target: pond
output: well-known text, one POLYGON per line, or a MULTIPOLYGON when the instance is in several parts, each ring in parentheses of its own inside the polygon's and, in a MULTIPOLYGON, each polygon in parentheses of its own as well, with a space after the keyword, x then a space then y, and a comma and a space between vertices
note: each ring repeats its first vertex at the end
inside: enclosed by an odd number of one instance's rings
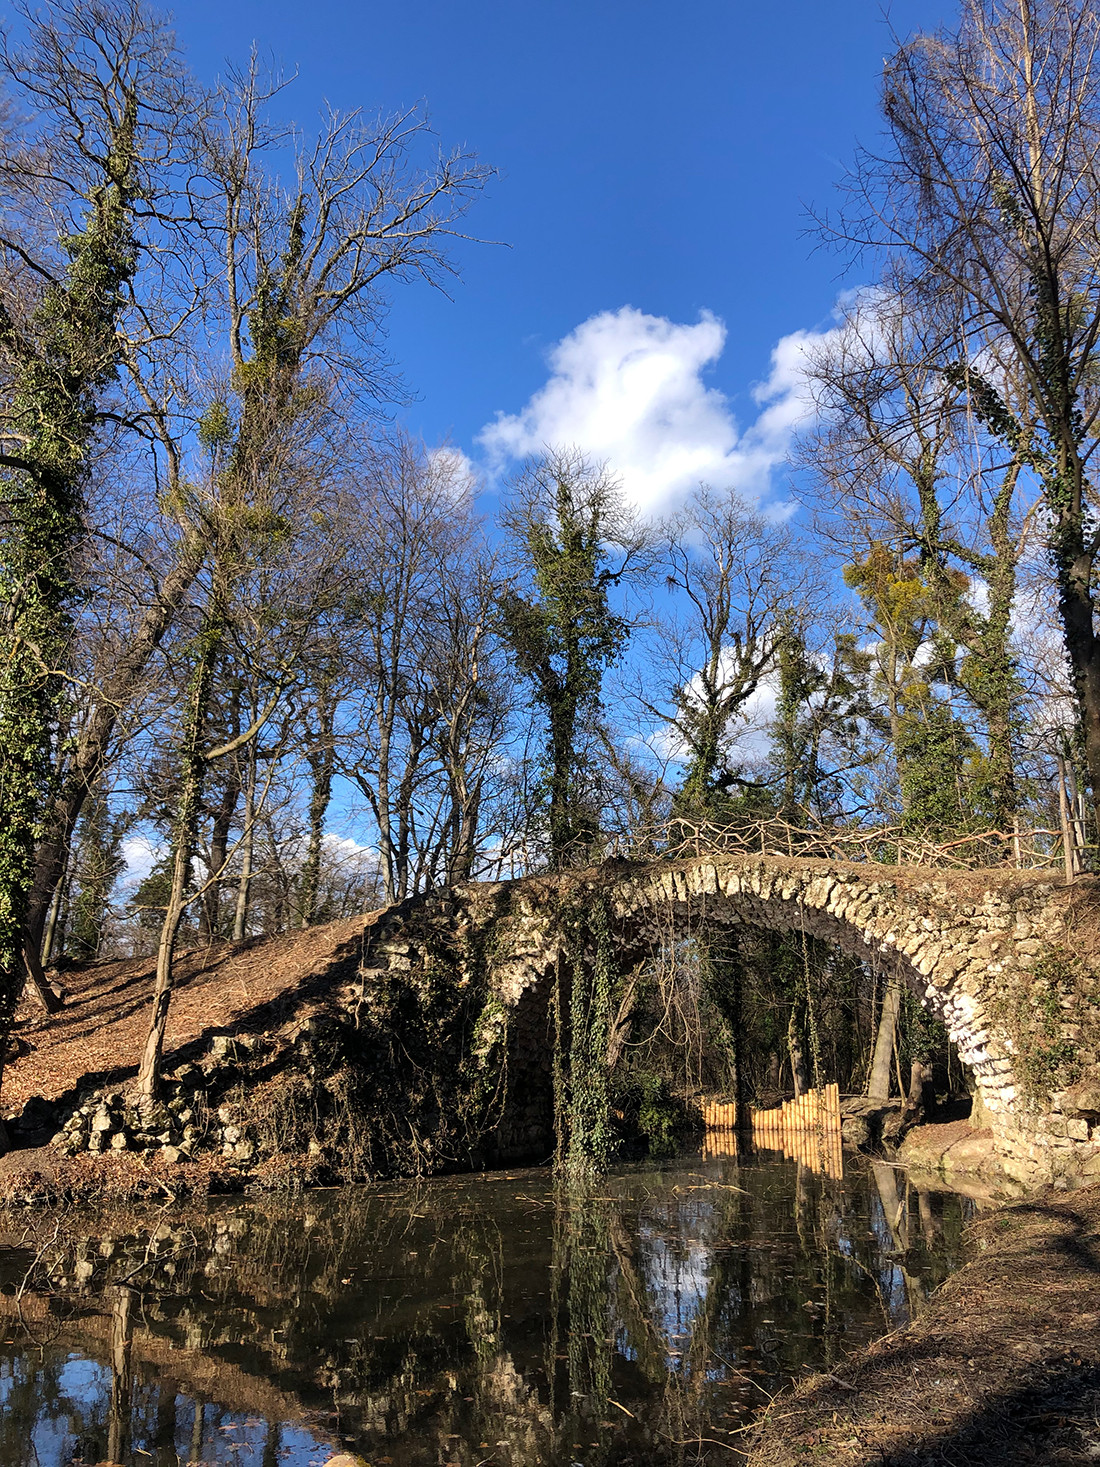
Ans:
POLYGON ((767 1398, 804 1370, 840 1367, 846 1354, 906 1320, 961 1259, 961 1235, 971 1204, 955 1196, 912 1192, 888 1163, 847 1165, 843 1182, 764 1153, 753 1157, 696 1156, 618 1169, 586 1194, 556 1194, 547 1172, 528 1170, 264 1200, 222 1199, 200 1208, 68 1216, 62 1228, 38 1220, 36 1246, 0 1253, 0 1459, 6 1467, 57 1467, 106 1461, 137 1467, 219 1464, 312 1467, 340 1452, 355 1452, 374 1467, 548 1467, 735 1462, 740 1427, 767 1398))

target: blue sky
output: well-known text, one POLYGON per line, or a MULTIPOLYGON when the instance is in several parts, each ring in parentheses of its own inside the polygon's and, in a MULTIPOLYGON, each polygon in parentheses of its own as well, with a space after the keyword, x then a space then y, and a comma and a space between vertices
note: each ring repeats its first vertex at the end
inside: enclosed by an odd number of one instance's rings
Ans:
MULTIPOLYGON (((806 237, 806 205, 826 203, 856 138, 875 139, 878 74, 891 45, 886 13, 876 0, 790 0, 770 7, 745 0, 488 0, 350 3, 346 0, 190 0, 175 10, 176 27, 198 74, 207 80, 254 43, 300 77, 284 101, 287 114, 308 127, 322 98, 339 107, 395 108, 424 97, 443 144, 466 143, 501 171, 469 220, 474 233, 506 244, 460 247, 463 276, 451 301, 424 287, 401 288, 390 316, 390 350, 418 398, 404 414, 409 427, 433 442, 448 436, 478 463, 488 459, 478 434, 500 414, 519 415, 551 375, 547 355, 600 312, 603 321, 572 336, 551 395, 496 437, 497 464, 550 428, 603 456, 647 463, 664 447, 683 475, 782 480, 782 446, 789 428, 783 372, 773 381, 772 420, 743 440, 761 409, 751 390, 773 372, 772 349, 793 333, 827 327, 841 264, 806 237), (617 366, 629 357, 642 373, 624 379, 617 366), (638 388, 656 359, 658 380, 638 388)), ((954 20, 955 7, 940 0, 897 0, 888 21, 900 34, 954 20)), ((635 497, 656 509, 668 496, 657 481, 639 486, 635 497)))

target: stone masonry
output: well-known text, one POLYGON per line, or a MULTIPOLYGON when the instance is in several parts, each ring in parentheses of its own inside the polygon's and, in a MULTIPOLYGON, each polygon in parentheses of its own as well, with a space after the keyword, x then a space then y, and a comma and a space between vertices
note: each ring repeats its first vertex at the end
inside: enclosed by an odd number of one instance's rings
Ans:
POLYGON ((391 974, 406 983, 442 944, 480 955, 490 990, 508 1017, 510 1106, 498 1124, 498 1155, 530 1154, 547 1136, 550 1097, 548 1005, 552 976, 565 943, 560 915, 566 904, 580 909, 599 893, 607 899, 623 971, 657 950, 663 940, 711 925, 747 924, 775 931, 803 931, 873 965, 884 975, 897 974, 944 1023, 973 1078, 1005 1172, 1033 1186, 1100 1175, 1100 999, 1055 1016, 1057 1035, 1073 1054, 1077 1084, 1039 1094, 1020 1082, 1026 1056, 1005 1015, 1017 1013, 1036 984, 1034 969, 1046 954, 1069 951, 1095 967, 1093 936, 1100 928, 1100 888, 1091 879, 1068 889, 1039 872, 952 872, 769 856, 716 856, 638 864, 616 861, 583 873, 460 886, 445 895, 400 904, 378 922, 365 958, 355 1001, 370 1003, 371 992, 391 974))

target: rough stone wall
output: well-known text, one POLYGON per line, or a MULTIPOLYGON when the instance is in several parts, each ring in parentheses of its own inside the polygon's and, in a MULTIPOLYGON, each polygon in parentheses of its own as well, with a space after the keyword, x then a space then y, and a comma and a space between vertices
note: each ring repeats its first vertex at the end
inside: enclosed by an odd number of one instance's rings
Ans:
MULTIPOLYGON (((624 968, 657 949, 663 938, 710 923, 751 925, 778 931, 804 931, 890 973, 897 973, 946 1024, 961 1060, 971 1070, 1004 1169, 1032 1185, 1100 1173, 1100 1007, 1066 1014, 1061 1030, 1076 1049, 1080 1082, 1069 1090, 1036 1095, 1020 1082, 1021 1038, 1003 1017, 1025 1003, 1041 956, 1072 942, 1068 918, 1081 889, 1069 892, 1040 873, 929 872, 767 856, 718 858, 634 866, 616 862, 583 874, 460 887, 452 893, 446 921, 493 932, 482 944, 491 987, 507 1010, 509 1083, 515 1103, 500 1123, 500 1150, 509 1156, 536 1149, 548 1123, 550 1037, 547 1019, 550 979, 564 942, 559 913, 568 905, 579 911, 598 892, 608 899, 624 968)), ((417 913, 410 907, 389 930, 383 920, 367 960, 376 975, 391 965, 415 965, 417 913)))

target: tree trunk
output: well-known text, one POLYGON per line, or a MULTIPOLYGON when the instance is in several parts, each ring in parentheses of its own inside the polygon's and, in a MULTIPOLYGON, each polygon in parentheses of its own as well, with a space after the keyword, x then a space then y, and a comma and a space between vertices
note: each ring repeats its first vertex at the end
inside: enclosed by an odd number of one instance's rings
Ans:
POLYGON ((200 1463, 203 1459, 205 1435, 205 1402, 195 1397, 194 1402, 194 1413, 191 1432, 189 1462, 200 1463))
POLYGON ((249 901, 249 891, 252 873, 254 842, 256 762, 254 741, 250 748, 246 790, 245 795, 244 828, 242 835, 241 868, 236 899, 232 941, 239 942, 243 940, 246 933, 249 901))
POLYGON ((172 884, 159 942, 150 1022, 137 1078, 137 1098, 143 1111, 150 1111, 158 1098, 161 1060, 172 991, 174 949, 190 883, 194 846, 206 766, 203 747, 214 669, 224 627, 219 612, 207 612, 198 639, 196 663, 191 676, 183 736, 181 786, 174 838, 172 884))
MULTIPOLYGON (((221 899, 223 876, 228 859, 230 835, 241 789, 239 764, 234 757, 227 768, 221 798, 215 811, 211 833, 209 883, 204 891, 200 923, 200 936, 209 940, 222 936, 221 913, 221 899)), ((237 685, 231 691, 229 727, 230 738, 240 736, 240 693, 237 685)))
POLYGON ((379 850, 382 861, 385 901, 390 905, 403 898, 404 893, 399 891, 397 877, 395 844, 392 837, 390 777, 390 765, 391 725, 385 709, 380 706, 376 816, 379 832, 379 850))
POLYGON ((787 1037, 793 1084, 796 1098, 804 1094, 809 1087, 803 1052, 795 1021, 795 1017, 793 1007, 789 1016, 787 1037))
POLYGON ((635 971, 628 979, 614 1020, 611 1026, 607 1045, 606 1068, 609 1076, 616 1067, 629 1038, 638 992, 640 975, 639 971, 635 971))
POLYGON ((768 1062, 766 1083, 768 1098, 772 1099, 779 1094, 782 1074, 782 1061, 778 1052, 772 1052, 768 1062))
POLYGON ((129 1455, 132 1406, 132 1376, 133 1292, 127 1285, 121 1285, 112 1290, 111 1323, 110 1335, 112 1379, 110 1397, 107 1454, 110 1462, 120 1463, 129 1455))
POLYGON ((160 1067, 172 992, 174 950, 179 928, 187 903, 185 898, 191 872, 191 843, 181 831, 174 859, 171 893, 160 935, 150 1021, 137 1078, 137 1096, 143 1111, 152 1108, 158 1098, 160 1081, 160 1067))
POLYGON ((230 835, 240 793, 239 775, 230 771, 216 812, 211 834, 210 855, 210 882, 204 892, 200 922, 200 936, 209 940, 222 936, 221 899, 223 878, 216 873, 224 872, 228 859, 230 835))
POLYGON ((27 980, 37 1000, 47 1013, 52 1014, 60 1012, 63 1006, 62 1001, 54 991, 47 980, 37 952, 34 947, 28 945, 24 952, 27 980))
POLYGON ((330 679, 323 677, 317 690, 318 729, 307 756, 312 778, 309 812, 309 836, 306 859, 302 869, 300 885, 300 925, 305 929, 316 921, 320 878, 324 824, 331 797, 334 761, 333 733, 335 714, 335 703, 330 679))
POLYGON ((1056 762, 1058 777, 1058 790, 1060 825, 1062 834, 1063 860, 1066 884, 1072 886, 1078 867, 1073 825, 1070 820, 1066 786, 1066 774, 1065 761, 1061 755, 1056 755, 1056 762))
POLYGON ((575 818, 573 765, 575 757, 575 709, 567 694, 559 693, 550 703, 551 770, 550 787, 549 828, 552 866, 559 869, 575 861, 577 855, 578 831, 575 818))
POLYGON ((707 995, 719 1012, 728 1035, 730 1087, 734 1097, 736 1122, 740 1127, 747 1114, 744 1055, 743 1050, 743 965, 740 947, 736 933, 728 931, 699 939, 699 952, 707 995))
POLYGON ((34 882, 29 899, 26 926, 28 941, 41 951, 45 927, 53 897, 64 876, 73 837, 85 801, 107 762, 118 718, 133 702, 149 663, 173 622, 205 559, 208 546, 206 540, 189 534, 179 549, 177 559, 145 613, 131 642, 116 658, 98 699, 80 731, 71 763, 63 783, 43 815, 44 833, 37 847, 34 882))
POLYGON ((908 1220, 906 1206, 907 1189, 905 1185, 899 1187, 899 1176, 894 1167, 886 1161, 872 1161, 871 1165, 887 1226, 895 1252, 904 1252, 908 1246, 908 1220))
POLYGON ((900 1009, 902 992, 900 978, 893 974, 887 980, 879 1021, 867 1090, 868 1097, 884 1101, 889 1099, 895 1028, 900 1009))
POLYGON ((928 1063, 920 1060, 913 1060, 911 1064, 910 1079, 904 1107, 904 1117, 906 1124, 916 1124, 933 1116, 935 1112, 935 1096, 931 1083, 932 1069, 928 1063))
POLYGON ((57 886, 50 904, 48 920, 46 925, 42 950, 42 964, 44 968, 48 967, 52 960, 62 904, 65 876, 64 871, 62 877, 57 886))
POLYGON ((456 800, 452 818, 452 840, 446 864, 446 880, 449 887, 471 880, 474 867, 480 799, 480 781, 471 794, 464 785, 456 800))
POLYGON ((1095 606, 1091 588, 1093 568, 1092 557, 1084 545, 1081 524, 1066 515, 1056 520, 1053 538, 1058 591, 1058 606, 1072 675, 1089 784, 1092 797, 1093 836, 1100 843, 1100 641, 1094 631, 1095 606))
POLYGON ((464 749, 455 750, 452 746, 447 755, 447 768, 450 804, 448 827, 450 834, 445 864, 445 879, 449 887, 471 879, 475 852, 481 789, 480 777, 475 780, 471 788, 464 749))

